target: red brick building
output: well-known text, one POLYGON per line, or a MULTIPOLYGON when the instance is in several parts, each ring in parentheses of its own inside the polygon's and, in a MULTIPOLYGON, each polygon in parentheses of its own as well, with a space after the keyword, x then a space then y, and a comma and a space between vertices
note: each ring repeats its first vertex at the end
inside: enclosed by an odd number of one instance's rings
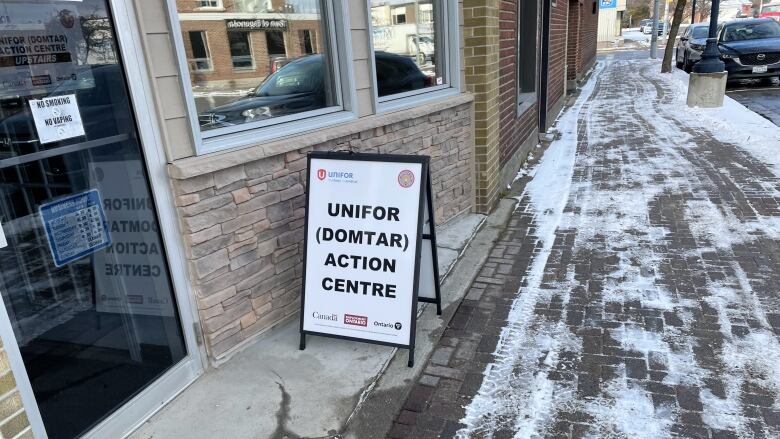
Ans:
POLYGON ((475 134, 477 169, 479 175, 477 193, 477 208, 488 212, 498 199, 499 192, 511 182, 530 151, 539 142, 539 133, 546 131, 563 108, 567 94, 595 63, 598 11, 589 0, 484 0, 464 3, 465 71, 468 90, 475 94, 477 114, 475 134))
POLYGON ((597 36, 599 13, 598 1, 594 0, 571 0, 569 4, 569 37, 567 53, 567 79, 569 83, 569 88, 573 88, 593 66, 596 60, 597 36))

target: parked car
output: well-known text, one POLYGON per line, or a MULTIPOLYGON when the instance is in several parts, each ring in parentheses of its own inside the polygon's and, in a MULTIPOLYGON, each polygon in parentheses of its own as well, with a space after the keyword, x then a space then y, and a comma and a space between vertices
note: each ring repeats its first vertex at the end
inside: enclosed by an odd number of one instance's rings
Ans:
POLYGON ((720 25, 718 33, 719 49, 727 71, 729 80, 761 78, 768 78, 780 76, 780 23, 770 18, 758 18, 728 22, 720 25))
MULTIPOLYGON (((210 129, 234 125, 325 108, 330 104, 327 100, 327 91, 323 66, 323 55, 309 55, 294 60, 286 64, 270 75, 254 90, 233 102, 210 109, 199 114, 199 122, 202 127, 210 129)), ((417 67, 412 58, 380 51, 375 53, 379 97, 421 89, 434 84, 432 78, 426 75, 417 67)))
POLYGON ((771 4, 764 4, 760 12, 759 18, 771 18, 777 21, 780 21, 780 3, 775 3, 771 4))
POLYGON ((653 21, 652 19, 644 19, 640 21, 640 25, 639 29, 641 33, 650 34, 651 32, 652 25, 653 21))
MULTIPOLYGON (((650 23, 644 27, 645 28, 641 31, 645 34, 652 34, 653 23, 650 19, 650 23)), ((657 33, 659 36, 664 34, 664 27, 663 22, 659 21, 658 26, 657 33)), ((667 30, 671 28, 670 23, 667 22, 666 28, 667 30)))
POLYGON ((709 28, 708 24, 697 23, 688 27, 682 35, 676 47, 675 57, 677 67, 682 69, 687 72, 691 72, 693 64, 699 61, 705 48, 708 36, 709 28))

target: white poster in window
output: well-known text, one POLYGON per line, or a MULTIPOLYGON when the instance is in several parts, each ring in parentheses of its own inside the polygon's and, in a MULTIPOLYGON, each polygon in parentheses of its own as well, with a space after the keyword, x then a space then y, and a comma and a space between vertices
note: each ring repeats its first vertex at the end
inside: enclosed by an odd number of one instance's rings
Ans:
POLYGON ((103 64, 116 63, 116 55, 113 40, 112 30, 105 11, 97 9, 95 5, 85 5, 79 0, 70 0, 55 2, 37 2, 33 5, 28 2, 4 2, 0 12, 0 98, 11 98, 32 94, 45 95, 55 92, 71 91, 95 87, 90 64, 103 64))
POLYGON ((174 316, 174 311, 164 250, 160 240, 159 227, 153 201, 149 196, 143 164, 139 159, 126 161, 96 162, 90 165, 92 185, 100 190, 107 223, 112 239, 112 246, 94 256, 96 292, 96 307, 98 312, 159 316, 174 316))
POLYGON ((2 223, 0 221, 0 249, 3 248, 7 247, 8 244, 6 238, 4 231, 2 227, 2 223))
POLYGON ((30 100, 29 103, 39 138, 41 144, 56 142, 79 136, 83 136, 85 133, 75 94, 68 95, 47 97, 39 100, 30 100))

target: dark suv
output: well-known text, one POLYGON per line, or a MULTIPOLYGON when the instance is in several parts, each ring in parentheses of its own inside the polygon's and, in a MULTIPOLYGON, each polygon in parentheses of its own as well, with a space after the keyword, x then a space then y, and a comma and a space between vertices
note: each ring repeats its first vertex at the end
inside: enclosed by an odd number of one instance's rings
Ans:
MULTIPOLYGON (((289 62, 270 75, 253 91, 233 102, 210 109, 199 114, 200 125, 205 129, 212 129, 320 109, 330 106, 323 67, 323 55, 309 55, 289 62)), ((433 80, 417 67, 412 58, 384 52, 375 52, 376 71, 379 97, 421 89, 435 84, 433 80)))
POLYGON ((760 78, 767 78, 780 76, 780 23, 768 18, 759 18, 728 22, 720 25, 718 32, 719 49, 727 71, 729 80, 760 78))

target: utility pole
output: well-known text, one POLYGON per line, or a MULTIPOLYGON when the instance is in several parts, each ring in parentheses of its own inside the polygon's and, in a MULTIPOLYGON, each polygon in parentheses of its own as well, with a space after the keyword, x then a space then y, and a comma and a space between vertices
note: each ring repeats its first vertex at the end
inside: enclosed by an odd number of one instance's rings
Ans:
POLYGON ((668 23, 669 5, 671 0, 665 0, 664 14, 663 25, 663 35, 664 39, 667 37, 668 33, 668 23))
POLYGON ((659 0, 654 0, 653 15, 653 24, 651 32, 651 40, 650 55, 652 59, 657 59, 658 32, 659 26, 659 17, 660 7, 659 0))

